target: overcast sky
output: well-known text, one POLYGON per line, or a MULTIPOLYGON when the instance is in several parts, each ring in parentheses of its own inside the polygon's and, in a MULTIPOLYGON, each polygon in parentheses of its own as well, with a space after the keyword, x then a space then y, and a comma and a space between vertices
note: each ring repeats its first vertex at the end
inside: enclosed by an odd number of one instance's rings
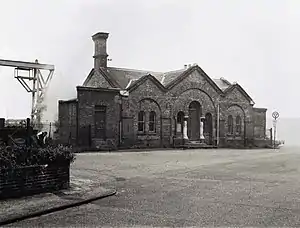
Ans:
MULTIPOLYGON (((300 110, 298 103, 300 96, 299 84, 300 70, 300 1, 276 0, 155 0, 148 1, 134 0, 0 0, 0 19, 1 23, 0 44, 0 58, 24 61, 33 61, 38 58, 41 63, 55 64, 56 70, 49 93, 52 108, 56 106, 56 99, 66 99, 75 96, 75 86, 81 84, 93 66, 93 43, 90 37, 95 33, 101 31, 109 32, 108 53, 112 61, 108 65, 156 71, 165 71, 183 68, 184 64, 196 63, 212 78, 224 77, 232 82, 236 81, 241 84, 254 100, 257 107, 266 107, 269 111, 278 110, 283 117, 298 117, 300 110)), ((13 68, 0 67, 1 82, 0 87, 0 116, 25 118, 30 114, 31 98, 13 76, 13 68)))

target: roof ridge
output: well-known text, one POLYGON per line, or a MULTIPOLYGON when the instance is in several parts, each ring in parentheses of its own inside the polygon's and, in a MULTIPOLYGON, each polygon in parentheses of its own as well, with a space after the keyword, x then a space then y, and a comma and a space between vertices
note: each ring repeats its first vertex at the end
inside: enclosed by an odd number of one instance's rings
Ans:
POLYGON ((186 69, 180 69, 168 71, 160 72, 162 71, 153 71, 149 70, 135 69, 130 68, 114 67, 107 67, 108 69, 112 68, 110 69, 119 70, 127 71, 142 72, 140 73, 146 72, 151 74, 152 73, 165 74, 170 73, 181 72, 181 71, 183 72, 187 70, 188 70, 188 68, 186 69))
POLYGON ((180 69, 169 71, 164 72, 164 74, 171 73, 180 72, 180 71, 184 72, 184 71, 188 70, 188 68, 186 69, 180 69))
POLYGON ((151 71, 147 70, 134 69, 128 68, 114 67, 106 67, 109 69, 111 68, 115 70, 131 71, 133 71, 143 73, 143 72, 150 73, 158 73, 163 74, 164 72, 151 71))

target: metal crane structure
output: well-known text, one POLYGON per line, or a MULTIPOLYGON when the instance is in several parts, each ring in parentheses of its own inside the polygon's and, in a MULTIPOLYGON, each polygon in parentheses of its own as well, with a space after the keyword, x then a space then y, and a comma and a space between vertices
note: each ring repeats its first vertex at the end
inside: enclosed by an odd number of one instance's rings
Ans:
POLYGON ((54 70, 54 65, 44 64, 40 64, 37 59, 33 62, 16 61, 0 59, 0 66, 10 67, 14 67, 14 76, 21 84, 26 91, 32 94, 32 101, 31 120, 32 124, 38 127, 42 126, 41 125, 41 116, 46 107, 43 103, 47 89, 51 80, 53 76, 54 70), (46 75, 41 71, 47 71, 46 75))

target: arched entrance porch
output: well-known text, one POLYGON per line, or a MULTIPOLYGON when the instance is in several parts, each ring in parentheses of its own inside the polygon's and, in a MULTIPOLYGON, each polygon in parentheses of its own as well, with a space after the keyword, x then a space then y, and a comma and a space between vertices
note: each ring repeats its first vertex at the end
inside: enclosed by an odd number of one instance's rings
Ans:
POLYGON ((192 101, 189 106, 189 110, 188 129, 188 136, 189 140, 194 141, 198 141, 200 138, 200 118, 202 113, 202 109, 200 103, 197 101, 192 101))

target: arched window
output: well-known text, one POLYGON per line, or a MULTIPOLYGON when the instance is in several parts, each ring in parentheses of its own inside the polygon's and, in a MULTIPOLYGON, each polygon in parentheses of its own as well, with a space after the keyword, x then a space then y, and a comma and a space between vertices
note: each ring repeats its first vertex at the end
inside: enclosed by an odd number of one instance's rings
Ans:
POLYGON ((140 111, 138 114, 138 132, 145 132, 145 113, 144 111, 140 111))
POLYGON ((238 115, 236 118, 236 134, 239 135, 241 134, 241 117, 238 115))
POLYGON ((233 119, 232 115, 229 115, 228 118, 228 132, 229 134, 233 134, 233 119))
POLYGON ((156 113, 153 111, 151 111, 149 115, 149 132, 155 132, 156 130, 156 123, 155 125, 156 121, 156 113))
POLYGON ((176 130, 178 133, 182 133, 183 131, 184 114, 182 111, 181 111, 179 113, 178 111, 177 117, 177 121, 176 130))

